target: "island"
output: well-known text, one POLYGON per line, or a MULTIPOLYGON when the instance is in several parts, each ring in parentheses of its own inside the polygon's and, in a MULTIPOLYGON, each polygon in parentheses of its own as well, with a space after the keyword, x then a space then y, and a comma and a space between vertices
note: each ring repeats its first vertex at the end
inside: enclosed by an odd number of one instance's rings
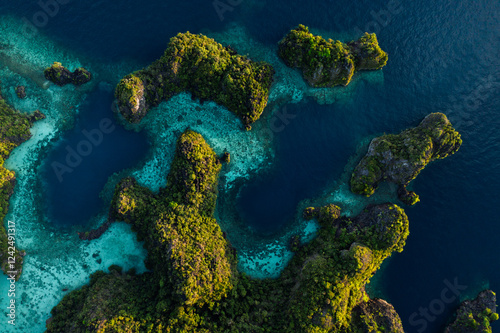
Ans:
POLYGON ((351 81, 352 77, 356 71, 363 70, 376 70, 381 68, 386 65, 389 56, 380 47, 376 35, 367 33, 357 40, 346 44, 339 41, 330 39, 326 40, 320 36, 316 36, 309 32, 309 28, 301 24, 296 28, 290 31, 278 44, 278 55, 285 63, 289 67, 302 69, 303 78, 313 87, 331 87, 339 85, 347 86, 351 81))
POLYGON ((165 188, 161 188, 157 194, 139 185, 135 179, 130 177, 121 180, 116 187, 109 211, 110 219, 130 223, 139 240, 143 241, 148 252, 146 264, 149 271, 138 275, 133 269, 125 273, 119 266, 111 266, 108 273, 101 271, 92 274, 90 284, 68 294, 51 312, 52 316, 47 322, 47 332, 159 332, 327 332, 338 331, 365 332, 368 327, 403 333, 401 320, 391 305, 380 299, 369 299, 364 287, 383 261, 394 252, 402 252, 408 233, 408 218, 402 209, 394 204, 385 204, 368 207, 355 218, 342 217, 340 207, 331 204, 323 207, 308 207, 304 212, 305 219, 316 219, 321 227, 316 238, 306 245, 298 242, 295 256, 278 279, 253 279, 236 270, 237 254, 213 217, 216 203, 218 178, 224 156, 218 157, 200 134, 188 129, 177 140, 175 154, 165 188))
POLYGON ((491 333, 492 331, 490 323, 499 319, 499 315, 496 311, 496 294, 490 290, 483 290, 474 300, 467 300, 462 303, 457 311, 454 322, 452 323, 446 328, 444 333, 491 333))
POLYGON ((399 185, 398 196, 401 201, 409 206, 418 202, 419 198, 417 194, 406 189, 407 185, 413 180, 428 163, 438 159, 442 159, 457 152, 462 143, 461 136, 452 126, 446 115, 439 113, 431 113, 415 128, 408 129, 398 134, 383 135, 372 140, 369 146, 368 151, 353 171, 350 183, 351 189, 353 193, 370 196, 374 193, 379 183, 385 181, 399 185))
POLYGON ((90 72, 84 68, 81 67, 72 72, 66 68, 59 62, 54 62, 51 66, 46 68, 44 71, 44 75, 46 79, 54 83, 59 86, 63 86, 71 83, 76 86, 79 86, 88 82, 93 78, 90 72))
POLYGON ((119 83, 115 90, 119 111, 127 121, 134 123, 140 122, 150 109, 169 99, 180 92, 187 91, 191 93, 192 97, 201 101, 210 100, 222 105, 239 117, 247 130, 251 129, 251 125, 260 117, 267 103, 271 85, 273 81, 274 69, 267 62, 255 62, 244 56, 238 55, 235 50, 228 46, 224 47, 216 41, 201 34, 186 33, 180 33, 171 39, 162 57, 146 68, 127 75, 119 83))
POLYGON ((9 276, 14 276, 16 281, 21 277, 23 260, 25 252, 17 248, 16 244, 15 221, 6 221, 5 218, 8 212, 9 206, 9 199, 13 193, 16 181, 15 172, 7 169, 3 166, 4 162, 15 148, 27 140, 31 137, 30 129, 35 121, 46 118, 41 112, 37 111, 30 115, 20 113, 12 108, 2 97, 0 92, 0 220, 2 223, 0 226, 0 263, 2 271, 9 276))

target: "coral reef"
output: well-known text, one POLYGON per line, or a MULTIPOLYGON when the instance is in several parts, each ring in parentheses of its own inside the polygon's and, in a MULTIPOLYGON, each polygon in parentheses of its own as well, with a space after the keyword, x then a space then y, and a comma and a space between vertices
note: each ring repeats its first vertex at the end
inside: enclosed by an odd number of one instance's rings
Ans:
POLYGON ((399 134, 390 134, 375 138, 371 141, 367 153, 358 164, 352 174, 350 182, 352 192, 368 196, 372 195, 381 181, 391 182, 400 185, 398 195, 401 201, 408 205, 412 205, 419 201, 418 195, 406 190, 406 186, 413 180, 428 163, 438 159, 442 159, 458 151, 462 143, 461 136, 453 127, 445 115, 441 113, 432 113, 427 116, 417 127, 405 130, 399 134))
POLYGON ((118 267, 111 267, 109 275, 102 272, 93 274, 89 285, 67 295, 52 311, 52 317, 47 323, 47 332, 121 331, 148 332, 325 332, 342 330, 357 332, 368 326, 391 327, 393 332, 402 332, 400 320, 390 305, 380 300, 369 300, 363 288, 384 259, 396 251, 401 251, 408 235, 408 220, 403 210, 396 205, 386 204, 369 207, 354 219, 340 217, 340 208, 334 205, 317 208, 308 208, 305 213, 310 219, 316 218, 321 226, 318 236, 306 245, 296 244, 296 254, 279 279, 253 280, 236 271, 236 255, 213 217, 216 200, 218 176, 221 167, 219 159, 198 133, 188 130, 178 139, 174 161, 165 187, 156 194, 141 186, 131 177, 123 179, 117 186, 110 210, 110 218, 131 223, 140 240, 144 240, 148 253, 147 265, 152 271, 138 276, 131 272, 123 273, 118 267))
POLYGON ((44 71, 44 75, 46 79, 54 83, 59 86, 63 86, 71 83, 75 85, 75 86, 79 86, 88 82, 93 78, 90 72, 84 68, 77 68, 73 73, 66 68, 59 62, 54 62, 51 66, 46 68, 44 71))
POLYGON ((0 220, 2 223, 0 226, 0 262, 2 270, 6 275, 8 271, 16 272, 15 279, 18 280, 22 272, 22 267, 24 251, 20 250, 15 247, 16 240, 15 227, 9 224, 6 230, 5 226, 6 222, 4 220, 9 208, 9 199, 13 193, 16 179, 13 171, 8 170, 3 166, 4 162, 9 156, 12 150, 31 137, 30 128, 36 120, 43 119, 44 115, 38 111, 35 112, 31 115, 25 115, 11 108, 1 96, 0 91, 0 220))
POLYGON ((376 70, 381 68, 386 65, 388 57, 387 53, 380 49, 376 35, 366 33, 360 39, 345 44, 337 40, 335 42, 331 39, 326 40, 320 36, 314 36, 305 25, 300 25, 295 29, 291 30, 279 43, 278 54, 288 67, 301 68, 304 79, 312 86, 317 87, 332 87, 337 85, 341 85, 345 86, 349 84, 355 71, 362 70, 376 70))
POLYGON ((212 305, 227 294, 232 288, 236 274, 235 261, 230 248, 224 238, 220 227, 212 217, 215 209, 218 177, 221 166, 219 159, 198 133, 188 130, 178 140, 173 164, 167 180, 167 188, 162 188, 156 197, 148 189, 138 186, 133 178, 126 178, 119 183, 112 205, 111 218, 132 223, 140 238, 145 240, 149 255, 147 265, 155 271, 155 276, 163 287, 161 293, 166 298, 174 298, 188 305, 212 305))
POLYGON ((118 85, 115 93, 121 114, 130 122, 138 122, 145 116, 149 109, 183 91, 189 91, 193 97, 202 100, 212 100, 239 116, 245 127, 250 130, 250 125, 260 117, 267 103, 270 87, 273 81, 274 69, 268 64, 264 62, 255 62, 244 56, 238 55, 232 48, 223 46, 212 39, 200 34, 196 35, 186 32, 172 38, 163 56, 148 67, 125 76, 118 85))
POLYGON ((457 311, 456 318, 453 323, 448 326, 445 330, 445 333, 492 333, 490 322, 496 321, 499 317, 496 311, 496 294, 490 290, 486 290, 481 292, 480 292, 476 299, 464 301, 457 311))

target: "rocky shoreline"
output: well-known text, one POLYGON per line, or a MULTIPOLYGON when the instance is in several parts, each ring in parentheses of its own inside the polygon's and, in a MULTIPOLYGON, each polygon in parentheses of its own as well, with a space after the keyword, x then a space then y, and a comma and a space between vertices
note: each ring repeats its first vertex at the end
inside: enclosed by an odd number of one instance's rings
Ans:
POLYGON ((230 47, 225 47, 215 41, 201 34, 196 35, 186 32, 172 38, 163 56, 148 67, 125 76, 118 85, 115 92, 120 112, 127 121, 134 123, 139 122, 147 113, 149 109, 183 91, 189 91, 193 97, 201 101, 210 100, 224 106, 239 117, 247 130, 251 129, 251 124, 259 118, 267 104, 270 88, 273 81, 274 70, 271 65, 264 62, 255 62, 244 56, 239 55, 230 47))
POLYGON ((44 75, 46 79, 54 83, 59 86, 63 86, 71 83, 76 86, 82 85, 88 82, 92 79, 92 74, 86 69, 81 67, 72 72, 66 68, 59 62, 54 62, 52 65, 44 70, 44 75))
POLYGON ((487 290, 480 292, 476 298, 472 300, 467 300, 462 303, 456 313, 456 317, 453 323, 447 326, 444 333, 492 333, 490 323, 499 319, 499 316, 496 310, 496 294, 490 290, 487 290))
POLYGON ((431 113, 416 127, 404 131, 399 134, 390 134, 375 138, 370 143, 367 154, 363 157, 353 172, 350 182, 352 193, 370 196, 374 193, 379 183, 385 181, 399 185, 398 196, 401 201, 408 205, 412 205, 419 201, 418 195, 407 190, 406 186, 415 178, 427 164, 435 160, 443 159, 457 152, 462 143, 461 135, 454 129, 446 116, 441 113, 431 113))
POLYGON ((364 70, 377 70, 386 65, 389 56, 379 46, 377 38, 374 33, 370 34, 366 33, 359 39, 345 44, 339 41, 335 41, 330 39, 326 40, 320 36, 314 36, 305 25, 301 25, 290 31, 278 44, 278 54, 288 67, 299 68, 302 72, 304 78, 312 87, 332 87, 338 85, 346 86, 350 83, 355 71, 364 70))

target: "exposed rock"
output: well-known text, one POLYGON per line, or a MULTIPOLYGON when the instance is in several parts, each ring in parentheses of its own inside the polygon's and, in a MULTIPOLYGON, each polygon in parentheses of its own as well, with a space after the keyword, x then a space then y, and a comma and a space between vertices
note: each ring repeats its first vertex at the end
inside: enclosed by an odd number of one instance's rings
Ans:
POLYGON ((376 35, 367 33, 358 40, 345 44, 339 41, 335 41, 331 39, 326 40, 320 36, 315 36, 309 32, 309 29, 305 25, 300 25, 295 29, 291 30, 278 44, 278 54, 288 67, 301 68, 304 79, 312 86, 317 87, 330 87, 338 85, 345 86, 349 84, 355 71, 362 70, 372 70, 379 69, 386 65, 388 57, 386 53, 380 49, 376 35))
POLYGON ((63 86, 71 83, 75 85, 75 86, 79 86, 88 82, 91 80, 92 76, 90 72, 83 68, 77 68, 73 73, 66 68, 59 62, 54 62, 54 64, 44 70, 44 75, 46 79, 56 84, 56 85, 63 86))
POLYGON ((356 167, 352 175, 350 183, 352 192, 368 196, 372 195, 380 182, 385 181, 400 185, 398 192, 401 200, 407 204, 413 204, 419 201, 418 196, 412 192, 408 192, 405 188, 420 172, 429 162, 446 157, 457 152, 462 143, 461 136, 453 127, 445 115, 441 113, 431 113, 417 127, 406 130, 397 135, 391 134, 378 137, 372 140, 369 146, 368 151, 356 167))
POLYGON ((221 162, 226 163, 230 163, 230 153, 228 152, 224 152, 224 153, 221 159, 221 162))
POLYGON ((374 333, 381 332, 404 333, 402 322, 399 316, 392 305, 381 299, 375 298, 361 303, 356 306, 353 311, 353 315, 352 324, 354 333, 374 333))
POLYGON ((354 57, 354 61, 356 70, 377 70, 381 68, 386 65, 388 58, 387 53, 382 50, 379 46, 377 38, 375 33, 365 33, 362 37, 355 41, 348 42, 348 45, 354 57))
POLYGON ((102 225, 96 229, 93 229, 89 231, 85 232, 78 232, 78 235, 81 240, 92 240, 97 239, 108 230, 112 222, 109 220, 102 225))
POLYGON ((446 328, 445 333, 492 333, 490 323, 498 319, 499 317, 496 311, 496 294, 490 290, 484 290, 473 300, 467 300, 462 303, 457 311, 455 321, 446 328))
POLYGON ((268 64, 264 62, 256 62, 235 53, 233 49, 223 46, 212 39, 200 34, 195 35, 188 32, 179 34, 172 38, 163 56, 146 68, 135 72, 124 77, 117 86, 115 93, 120 113, 130 122, 136 123, 140 121, 151 108, 181 92, 186 91, 190 92, 193 99, 197 99, 201 102, 211 100, 225 107, 239 117, 247 130, 251 128, 251 124, 259 118, 267 104, 270 88, 273 81, 274 69, 268 64))

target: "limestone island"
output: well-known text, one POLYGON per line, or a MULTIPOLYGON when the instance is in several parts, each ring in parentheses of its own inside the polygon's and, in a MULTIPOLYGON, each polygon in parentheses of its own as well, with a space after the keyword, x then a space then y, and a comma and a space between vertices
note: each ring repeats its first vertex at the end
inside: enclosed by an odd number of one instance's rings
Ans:
POLYGON ((82 67, 78 68, 73 72, 70 71, 66 68, 59 62, 54 62, 51 66, 46 68, 44 71, 44 75, 46 79, 54 83, 59 86, 63 86, 71 83, 76 86, 79 86, 88 82, 92 79, 92 75, 89 71, 82 67))
POLYGON ((386 65, 389 56, 380 48, 375 34, 366 33, 356 41, 352 41, 346 44, 339 41, 330 39, 326 40, 322 37, 313 35, 306 26, 300 25, 295 29, 291 30, 278 44, 278 55, 285 63, 289 67, 301 69, 304 78, 312 87, 331 87, 339 85, 348 86, 355 71, 364 70, 377 70, 386 65))
POLYGON ((455 320, 445 329, 444 333, 492 333, 490 323, 499 319, 499 315, 496 311, 496 294, 490 290, 480 292, 476 299, 472 300, 467 300, 463 302, 457 311, 455 320))
POLYGON ((201 34, 196 35, 186 32, 171 38, 167 48, 162 57, 146 68, 125 76, 118 85, 115 92, 119 110, 123 117, 130 122, 137 123, 144 117, 151 108, 181 92, 187 91, 200 101, 211 100, 225 107, 239 117, 247 130, 251 128, 251 124, 259 118, 267 104, 270 88, 273 81, 274 69, 266 62, 255 62, 244 56, 239 55, 230 47, 225 47, 214 40, 201 34))
POLYGON ((30 129, 35 121, 46 118, 41 112, 36 111, 31 115, 23 114, 9 106, 2 97, 0 92, 0 221, 2 222, 0 226, 0 263, 2 271, 6 274, 11 275, 6 272, 16 272, 15 279, 17 280, 21 277, 23 258, 26 253, 16 247, 15 221, 5 221, 9 206, 9 199, 13 193, 16 181, 14 172, 6 169, 3 165, 5 160, 8 158, 12 150, 31 137, 30 129))
POLYGON ((369 196, 373 194, 381 181, 386 181, 399 185, 398 196, 401 201, 409 206, 418 202, 419 198, 417 194, 406 189, 407 185, 413 180, 428 163, 438 159, 442 159, 458 151, 462 143, 461 136, 453 127, 445 115, 441 113, 432 113, 427 116, 417 127, 405 130, 399 134, 390 134, 377 137, 371 141, 367 153, 355 168, 350 181, 351 189, 353 193, 369 196))
POLYGON ((407 215, 395 204, 385 204, 368 207, 355 218, 340 217, 340 208, 334 205, 305 209, 304 218, 317 220, 321 227, 316 238, 307 244, 297 243, 297 252, 280 277, 276 279, 254 280, 237 270, 237 254, 213 217, 217 198, 217 187, 222 158, 216 155, 200 134, 187 129, 178 139, 170 173, 167 177, 167 185, 156 194, 141 186, 132 178, 125 178, 117 185, 110 209, 110 219, 130 223, 139 240, 143 240, 148 253, 146 264, 149 272, 137 274, 132 270, 124 273, 120 267, 111 266, 108 274, 101 271, 92 274, 90 284, 68 294, 51 312, 52 316, 47 322, 47 332, 316 332, 366 332, 370 330, 403 333, 401 321, 391 304, 379 299, 369 299, 365 291, 365 285, 387 257, 402 250, 409 232, 407 215))

